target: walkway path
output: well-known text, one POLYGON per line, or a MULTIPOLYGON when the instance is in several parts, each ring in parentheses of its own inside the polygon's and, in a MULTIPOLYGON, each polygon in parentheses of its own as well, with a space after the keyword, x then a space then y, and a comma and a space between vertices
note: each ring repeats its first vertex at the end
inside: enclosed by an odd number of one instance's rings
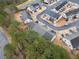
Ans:
POLYGON ((0 30, 0 59, 4 59, 4 48, 7 43, 8 45, 8 40, 5 34, 6 33, 2 33, 4 32, 0 30))

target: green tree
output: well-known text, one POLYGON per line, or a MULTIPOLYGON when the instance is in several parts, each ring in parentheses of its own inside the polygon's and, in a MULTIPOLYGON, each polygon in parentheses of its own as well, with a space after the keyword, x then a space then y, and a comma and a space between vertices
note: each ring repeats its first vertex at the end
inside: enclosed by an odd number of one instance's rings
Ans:
POLYGON ((17 55, 15 48, 15 47, 12 46, 14 45, 9 44, 8 43, 4 49, 6 50, 4 50, 5 52, 6 59, 15 59, 17 55))
POLYGON ((10 5, 14 4, 14 5, 22 3, 28 0, 0 0, 0 3, 6 5, 10 5))
POLYGON ((7 14, 1 10, 0 13, 0 26, 2 26, 3 25, 7 14))
POLYGON ((18 30, 20 23, 14 20, 12 21, 11 22, 11 23, 8 28, 8 33, 13 37, 18 30))
POLYGON ((38 32, 37 34, 36 32, 32 30, 27 30, 29 31, 21 32, 16 31, 18 32, 13 31, 16 33, 13 35, 12 36, 12 43, 10 44, 12 44, 14 48, 13 47, 13 51, 15 51, 11 53, 10 52, 11 56, 7 54, 10 54, 8 53, 10 50, 12 51, 12 49, 9 50, 6 49, 8 47, 6 46, 5 51, 7 51, 7 52, 6 54, 5 52, 6 57, 10 57, 13 58, 13 53, 15 52, 15 53, 19 54, 17 55, 15 54, 17 58, 14 59, 19 59, 19 57, 22 59, 70 59, 68 54, 66 50, 62 48, 51 43, 43 38, 39 35, 38 36, 38 32))
POLYGON ((11 18, 10 20, 9 14, 8 14, 2 10, 0 10, 0 26, 8 28, 8 27, 11 23, 11 18))
POLYGON ((70 58, 66 50, 61 47, 55 45, 46 41, 47 40, 41 39, 43 40, 39 39, 37 40, 31 45, 29 47, 27 50, 27 54, 26 59, 70 59, 70 58))

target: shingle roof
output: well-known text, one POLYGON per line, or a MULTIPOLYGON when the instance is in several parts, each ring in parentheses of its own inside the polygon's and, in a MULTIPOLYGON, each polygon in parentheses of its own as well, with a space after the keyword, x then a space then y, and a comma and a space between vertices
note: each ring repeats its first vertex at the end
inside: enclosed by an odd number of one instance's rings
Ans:
POLYGON ((77 32, 73 32, 72 34, 68 35, 65 37, 64 38, 70 41, 74 49, 75 48, 79 48, 79 29, 77 29, 77 32))
POLYGON ((55 33, 52 34, 51 32, 47 32, 42 36, 46 39, 51 40, 55 34, 55 33))
POLYGON ((66 13, 67 17, 68 16, 79 13, 79 8, 72 10, 66 13))
POLYGON ((77 31, 79 32, 79 27, 77 27, 77 31))
POLYGON ((48 9, 45 13, 49 15, 51 17, 56 18, 56 19, 60 17, 60 15, 59 14, 52 11, 48 11, 48 9))
POLYGON ((73 33, 65 36, 64 38, 67 38, 65 39, 71 40, 79 36, 79 32, 73 32, 73 33))
POLYGON ((79 0, 69 0, 69 1, 79 4, 79 0))
POLYGON ((63 7, 63 6, 67 4, 67 1, 65 1, 63 2, 55 8, 57 11, 63 7))
POLYGON ((71 40, 71 41, 73 48, 78 48, 79 50, 79 36, 75 38, 71 40))

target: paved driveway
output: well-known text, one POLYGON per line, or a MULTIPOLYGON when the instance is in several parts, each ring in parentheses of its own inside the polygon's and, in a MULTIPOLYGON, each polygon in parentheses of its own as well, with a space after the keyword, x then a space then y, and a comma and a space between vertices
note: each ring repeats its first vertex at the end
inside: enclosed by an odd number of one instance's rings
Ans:
POLYGON ((4 33, 0 32, 0 59, 4 59, 4 50, 3 52, 4 47, 8 42, 7 38, 4 33))

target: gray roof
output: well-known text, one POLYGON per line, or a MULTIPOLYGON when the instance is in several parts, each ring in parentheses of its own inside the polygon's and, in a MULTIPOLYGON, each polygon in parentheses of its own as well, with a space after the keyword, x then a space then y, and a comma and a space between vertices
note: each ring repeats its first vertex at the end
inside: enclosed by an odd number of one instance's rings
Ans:
POLYGON ((72 43, 73 48, 78 48, 79 50, 79 36, 71 40, 71 45, 72 43))
POLYGON ((32 19, 30 15, 27 11, 20 11, 21 16, 22 14, 21 19, 24 21, 28 19, 32 19))
POLYGON ((79 28, 77 28, 77 32, 74 32, 70 35, 66 35, 68 36, 64 37, 65 39, 70 40, 71 44, 72 44, 73 48, 78 48, 79 50, 79 28))
POLYGON ((69 0, 69 1, 79 4, 79 0, 69 0))
POLYGON ((73 33, 65 36, 64 38, 67 38, 65 39, 71 40, 79 36, 79 32, 73 32, 73 33))
POLYGON ((77 28, 79 28, 79 22, 77 22, 76 25, 77 28))
POLYGON ((45 39, 49 39, 50 40, 54 37, 56 33, 46 32, 43 36, 45 39))
POLYGON ((47 39, 52 39, 53 37, 56 33, 55 32, 47 31, 40 26, 39 24, 31 22, 30 24, 29 22, 29 26, 35 31, 42 36, 47 39))
POLYGON ((44 12, 54 18, 56 18, 56 19, 60 17, 60 15, 58 13, 48 10, 44 12))
POLYGON ((57 11, 67 4, 67 0, 65 1, 64 1, 54 9, 58 10, 57 11))
POLYGON ((66 13, 67 16, 73 15, 79 13, 79 8, 72 10, 66 13))
POLYGON ((78 48, 79 50, 79 28, 77 28, 77 32, 73 32, 72 34, 68 35, 65 37, 64 38, 68 40, 70 40, 71 44, 72 44, 73 48, 78 48))
POLYGON ((78 33, 79 32, 79 28, 77 28, 78 33))

